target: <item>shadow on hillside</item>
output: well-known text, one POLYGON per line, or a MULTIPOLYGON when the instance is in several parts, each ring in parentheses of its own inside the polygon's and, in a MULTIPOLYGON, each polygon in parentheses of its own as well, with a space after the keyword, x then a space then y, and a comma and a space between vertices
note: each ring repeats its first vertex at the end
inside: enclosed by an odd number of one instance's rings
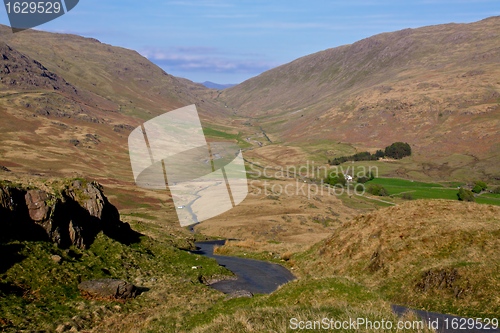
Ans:
POLYGON ((2 224, 2 229, 0 235, 0 246, 3 246, 2 243, 7 243, 14 240, 21 241, 48 241, 49 239, 43 227, 35 223, 30 219, 27 207, 26 205, 14 205, 13 211, 0 206, 0 221, 2 224))
POLYGON ((140 237, 144 235, 132 229, 128 223, 121 221, 118 209, 113 205, 108 202, 103 211, 103 221, 115 221, 112 223, 105 223, 102 230, 105 235, 125 245, 128 245, 140 242, 140 237))
POLYGON ((24 249, 24 245, 20 244, 0 244, 0 274, 3 274, 15 264, 21 262, 27 257, 19 253, 24 249))
POLYGON ((0 295, 5 295, 5 296, 9 295, 13 295, 18 297, 22 297, 26 291, 26 290, 16 285, 9 283, 0 282, 0 295))
POLYGON ((104 228, 103 232, 105 235, 122 244, 127 245, 135 244, 140 242, 140 237, 144 235, 132 229, 128 223, 123 222, 119 221, 119 224, 109 227, 104 228))

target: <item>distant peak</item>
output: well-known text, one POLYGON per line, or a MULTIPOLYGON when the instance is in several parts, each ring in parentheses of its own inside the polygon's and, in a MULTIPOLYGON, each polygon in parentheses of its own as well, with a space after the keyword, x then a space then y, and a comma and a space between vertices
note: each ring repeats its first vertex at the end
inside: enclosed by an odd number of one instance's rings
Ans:
POLYGON ((220 84, 209 81, 206 81, 202 83, 201 84, 208 88, 212 89, 223 90, 234 86, 237 84, 220 84))

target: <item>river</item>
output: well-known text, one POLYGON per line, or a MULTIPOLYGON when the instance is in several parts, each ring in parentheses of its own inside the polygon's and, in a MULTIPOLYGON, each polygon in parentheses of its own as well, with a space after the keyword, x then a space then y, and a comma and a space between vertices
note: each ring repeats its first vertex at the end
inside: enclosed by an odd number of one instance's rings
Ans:
POLYGON ((218 263, 234 273, 238 279, 234 280, 226 280, 214 283, 210 286, 225 293, 232 293, 238 291, 248 291, 252 293, 269 294, 276 290, 279 286, 295 279, 294 275, 284 267, 279 265, 263 261, 236 257, 214 255, 213 250, 215 245, 223 245, 226 240, 215 240, 195 243, 198 249, 192 253, 204 255, 208 257, 216 259, 218 263))

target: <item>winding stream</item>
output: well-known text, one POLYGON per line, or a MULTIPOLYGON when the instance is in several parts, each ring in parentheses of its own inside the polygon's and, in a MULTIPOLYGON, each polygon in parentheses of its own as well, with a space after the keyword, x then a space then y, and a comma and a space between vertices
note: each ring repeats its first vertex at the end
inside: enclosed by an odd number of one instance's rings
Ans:
POLYGON ((234 257, 214 255, 213 250, 215 245, 224 245, 225 240, 217 240, 202 242, 195 243, 199 250, 192 252, 216 259, 218 263, 234 273, 238 279, 234 280, 227 280, 216 282, 210 286, 224 293, 233 293, 239 291, 248 291, 254 293, 268 294, 276 290, 279 286, 295 279, 292 273, 280 265, 258 260, 249 259, 234 257))

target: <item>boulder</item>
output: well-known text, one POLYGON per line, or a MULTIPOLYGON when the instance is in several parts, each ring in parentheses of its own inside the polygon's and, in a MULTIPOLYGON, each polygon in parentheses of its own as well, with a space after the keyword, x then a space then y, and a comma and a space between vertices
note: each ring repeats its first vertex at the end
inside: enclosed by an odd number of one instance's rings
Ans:
POLYGON ((96 280, 90 280, 81 282, 78 286, 78 289, 84 294, 88 295, 92 297, 105 298, 124 299, 135 298, 138 293, 138 288, 132 284, 122 280, 116 279, 100 279, 96 280))
POLYGON ((47 220, 49 216, 52 207, 48 206, 46 202, 49 200, 49 196, 46 192, 39 190, 28 190, 25 196, 26 204, 28 208, 31 219, 36 222, 43 222, 47 220))
POLYGON ((227 295, 226 299, 241 298, 251 298, 253 297, 253 293, 249 292, 251 291, 243 290, 236 290, 231 292, 227 295))
POLYGON ((62 257, 58 255, 52 255, 51 258, 54 262, 59 264, 60 262, 61 264, 62 258, 62 257))

